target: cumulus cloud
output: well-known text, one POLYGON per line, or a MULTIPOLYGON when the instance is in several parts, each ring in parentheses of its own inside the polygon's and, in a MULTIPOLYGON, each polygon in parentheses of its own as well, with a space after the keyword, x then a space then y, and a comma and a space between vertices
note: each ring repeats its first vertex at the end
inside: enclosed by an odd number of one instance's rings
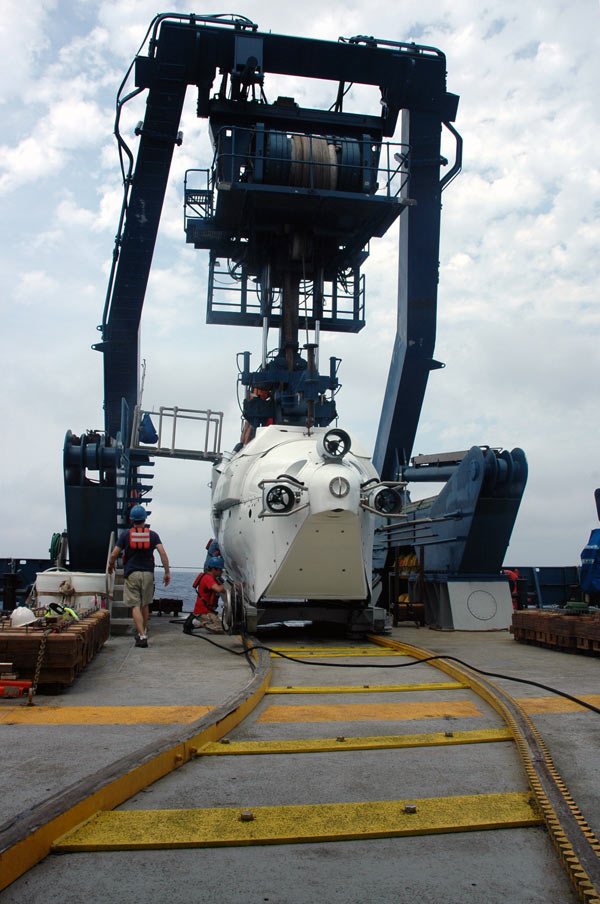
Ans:
POLYGON ((64 169, 73 152, 96 144, 105 134, 107 124, 94 101, 60 101, 53 105, 48 113, 34 127, 31 134, 21 140, 13 147, 5 145, 0 146, 0 193, 11 191, 25 183, 49 177, 64 169))
POLYGON ((0 104, 5 104, 18 98, 22 98, 23 90, 33 81, 41 58, 50 45, 48 34, 48 23, 57 5, 57 0, 37 0, 29 15, 23 15, 23 5, 17 0, 5 0, 2 9, 2 27, 0 31, 0 104))
POLYGON ((36 270, 21 274, 19 283, 15 289, 14 296, 17 302, 27 305, 31 305, 38 302, 47 300, 47 297, 54 294, 58 286, 58 281, 51 275, 43 271, 36 270))

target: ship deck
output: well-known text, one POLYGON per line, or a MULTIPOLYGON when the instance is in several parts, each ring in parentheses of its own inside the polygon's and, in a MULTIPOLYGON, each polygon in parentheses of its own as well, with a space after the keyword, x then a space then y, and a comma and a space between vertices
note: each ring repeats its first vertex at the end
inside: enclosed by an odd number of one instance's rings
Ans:
MULTIPOLYGON (((185 745, 221 738, 261 700, 273 660, 264 650, 251 668, 239 638, 218 635, 184 636, 179 626, 164 618, 151 618, 148 649, 135 648, 132 636, 113 636, 69 688, 59 695, 39 695, 31 708, 20 701, 0 700, 3 769, 0 774, 3 816, 0 831, 1 866, 16 873, 2 894, 5 902, 127 899, 177 902, 189 901, 192 887, 197 901, 216 901, 215 888, 221 888, 222 900, 312 901, 326 894, 322 886, 332 846, 316 845, 323 872, 315 867, 310 893, 298 880, 297 864, 287 876, 280 868, 286 857, 297 858, 286 848, 255 848, 252 860, 246 850, 244 883, 236 874, 236 860, 223 848, 203 860, 195 850, 169 849, 167 862, 156 851, 46 856, 43 826, 54 825, 54 839, 87 816, 80 808, 91 799, 91 812, 142 799, 146 788, 161 789, 161 775, 177 774, 184 799, 188 788, 191 802, 206 781, 207 798, 219 800, 214 771, 200 762, 186 764, 185 745), (257 851, 278 852, 277 898, 272 896, 274 883, 261 880, 265 867, 256 867, 257 851), (118 788, 112 799, 105 788, 118 788), (64 812, 76 814, 64 823, 64 812)), ((441 902, 485 901, 574 901, 578 899, 557 859, 543 868, 549 888, 540 887, 538 897, 511 868, 512 846, 518 846, 526 872, 528 856, 537 861, 552 855, 551 845, 540 853, 542 827, 522 837, 523 829, 487 832, 497 843, 482 856, 477 839, 487 833, 471 833, 482 873, 472 880, 470 898, 459 880, 454 889, 442 864, 457 859, 455 833, 407 839, 410 867, 382 842, 341 841, 336 857, 349 844, 360 857, 363 844, 379 844, 371 867, 365 868, 372 892, 382 901, 410 900, 399 893, 403 875, 409 875, 412 891, 441 902), (383 888, 377 861, 387 849, 392 880, 383 888), (436 865, 427 856, 435 851, 436 865)), ((597 658, 518 644, 508 632, 440 632, 408 625, 393 628, 392 640, 456 658, 488 672, 529 679, 600 705, 597 658)), ((600 716, 546 690, 494 677, 493 682, 519 702, 538 730, 564 783, 595 836, 600 836, 600 787, 597 781, 597 753, 600 743, 600 716)), ((416 774, 430 754, 426 746, 413 755, 414 787, 423 798, 439 793, 416 774)), ((303 650, 309 635, 297 631, 263 636, 266 645, 281 645, 282 639, 303 650)), ((336 895, 328 888, 329 901, 365 901, 357 887, 351 896, 340 878, 336 895)), ((296 668, 295 683, 317 684, 317 668, 312 664, 296 668)), ((348 686, 376 680, 375 670, 360 674, 349 670, 344 679, 348 686)), ((474 753, 459 770, 503 769, 492 760, 483 766, 474 753)), ((427 719, 427 732, 446 730, 449 716, 427 719)), ((453 730, 479 728, 477 717, 452 721, 453 730)), ((398 757, 381 766, 379 778, 383 789, 398 757)), ((230 774, 224 799, 231 802, 236 772, 230 774)), ((422 717, 415 713, 413 728, 402 726, 403 731, 422 731, 422 717)), ((351 731, 327 724, 325 735, 351 731)), ((257 785, 269 785, 269 776, 258 771, 257 785)), ((340 779, 333 773, 325 778, 333 787, 340 779)), ((323 726, 313 726, 313 736, 323 734, 323 726)), ((443 691, 447 701, 456 692, 443 691)))

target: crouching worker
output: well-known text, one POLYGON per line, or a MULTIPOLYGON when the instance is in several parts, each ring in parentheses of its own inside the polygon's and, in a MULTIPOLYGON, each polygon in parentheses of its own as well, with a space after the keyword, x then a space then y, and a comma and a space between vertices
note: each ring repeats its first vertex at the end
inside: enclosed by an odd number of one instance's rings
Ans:
POLYGON ((222 581, 222 575, 224 563, 220 556, 214 556, 207 559, 205 571, 199 574, 195 580, 193 586, 196 590, 197 596, 193 612, 187 618, 183 627, 183 632, 191 635, 193 627, 197 626, 206 628, 214 633, 222 633, 220 618, 217 614, 218 600, 219 596, 225 592, 225 587, 222 581))

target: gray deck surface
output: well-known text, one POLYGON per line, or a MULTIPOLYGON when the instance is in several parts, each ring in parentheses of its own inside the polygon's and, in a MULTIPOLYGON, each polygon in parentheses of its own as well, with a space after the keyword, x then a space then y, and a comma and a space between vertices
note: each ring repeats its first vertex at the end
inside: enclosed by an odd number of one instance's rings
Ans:
MULTIPOLYGON (((305 904, 325 900, 338 904, 432 901, 441 904, 528 902, 564 904, 578 900, 543 827, 379 840, 277 846, 52 855, 2 893, 2 904, 101 902, 107 901, 232 904, 305 904)), ((499 743, 461 747, 254 757, 206 757, 190 763, 125 802, 124 809, 230 806, 399 798, 526 789, 526 780, 513 744, 499 743)), ((251 676, 246 660, 184 635, 165 618, 152 620, 149 649, 135 649, 132 637, 114 637, 69 689, 57 698, 40 698, 40 705, 214 705, 245 686, 251 676)), ((4 814, 17 814, 79 778, 173 729, 173 725, 47 726, 2 725, 0 732, 3 768, 0 778, 4 814), (60 766, 69 762, 68 778, 60 766)), ((575 695, 600 693, 600 659, 563 653, 517 644, 508 633, 451 633, 406 627, 393 630, 393 638, 457 657, 477 667, 540 681, 575 695)), ((532 716, 564 781, 595 833, 600 834, 600 784, 597 779, 597 753, 600 743, 600 715, 587 711, 532 716)), ((266 696, 247 720, 229 735, 233 740, 390 734, 390 725, 377 722, 309 723, 259 723, 259 715, 268 707, 279 705, 388 702, 389 694, 336 696, 266 696)), ((342 677, 345 684, 410 683, 450 679, 420 664, 407 669, 347 669, 342 677)), ((273 684, 342 684, 333 669, 274 661, 273 684)), ((483 715, 452 720, 453 730, 502 726, 497 714, 469 690, 435 691, 435 699, 473 699, 483 715)), ((399 734, 446 730, 448 720, 395 721, 393 731, 399 734)), ((326 638, 268 633, 265 644, 330 643, 326 638)), ((497 680, 513 697, 544 696, 547 691, 497 680)), ((412 692, 406 699, 433 699, 434 692, 412 692)), ((240 649, 235 638, 215 637, 219 643, 240 649)))
MULTIPOLYGON (((252 673, 244 656, 235 656, 197 638, 183 635, 181 625, 171 624, 165 616, 150 619, 149 648, 135 648, 133 635, 112 637, 69 687, 58 695, 41 694, 35 699, 38 707, 180 705, 214 706, 245 686, 252 673)), ((79 780, 150 743, 157 742, 175 727, 171 724, 141 724, 131 725, 44 725, 0 724, 0 797, 2 801, 1 824, 79 780)), ((235 637, 215 635, 209 638, 235 650, 242 649, 235 637)), ((11 707, 20 701, 1 700, 0 706, 11 707)))

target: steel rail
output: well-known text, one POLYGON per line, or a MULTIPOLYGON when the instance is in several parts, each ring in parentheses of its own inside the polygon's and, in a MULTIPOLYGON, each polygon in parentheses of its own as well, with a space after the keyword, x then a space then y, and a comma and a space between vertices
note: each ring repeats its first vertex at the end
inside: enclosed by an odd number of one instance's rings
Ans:
POLYGON ((49 854, 56 839, 100 810, 112 810, 144 788, 195 758, 199 748, 224 736, 245 718, 261 700, 271 680, 271 665, 269 655, 260 650, 254 652, 255 668, 247 684, 197 721, 167 734, 158 745, 153 742, 123 757, 96 773, 81 780, 0 826, 0 892, 42 860, 49 854))
MULTIPOLYGON (((198 756, 215 752, 215 741, 222 738, 252 710, 267 690, 271 678, 269 653, 258 649, 258 667, 252 679, 243 690, 185 730, 172 733, 158 749, 147 747, 111 765, 97 775, 80 782, 4 827, 0 826, 0 863, 3 872, 0 888, 5 887, 46 856, 56 838, 90 818, 94 813, 113 809, 144 787, 198 756)), ((520 755, 531 791, 565 869, 581 900, 591 904, 600 904, 600 845, 565 787, 537 730, 530 719, 513 698, 492 682, 477 676, 469 669, 442 658, 429 663, 467 686, 488 703, 503 719, 520 755)), ((433 651, 370 634, 369 640, 377 646, 397 651, 421 661, 435 655, 433 651)), ((436 743, 456 743, 459 739, 443 738, 436 743)))
MULTIPOLYGON (((479 676, 467 668, 443 659, 437 659, 428 663, 455 678, 466 682, 470 688, 492 706, 505 722, 512 734, 531 788, 544 819, 547 829, 564 867, 581 900, 589 904, 600 904, 600 842, 590 828, 555 767, 545 743, 532 721, 519 704, 495 683, 479 676)), ((371 641, 380 646, 403 651, 419 661, 438 654, 433 651, 374 635, 368 635, 371 641)))

